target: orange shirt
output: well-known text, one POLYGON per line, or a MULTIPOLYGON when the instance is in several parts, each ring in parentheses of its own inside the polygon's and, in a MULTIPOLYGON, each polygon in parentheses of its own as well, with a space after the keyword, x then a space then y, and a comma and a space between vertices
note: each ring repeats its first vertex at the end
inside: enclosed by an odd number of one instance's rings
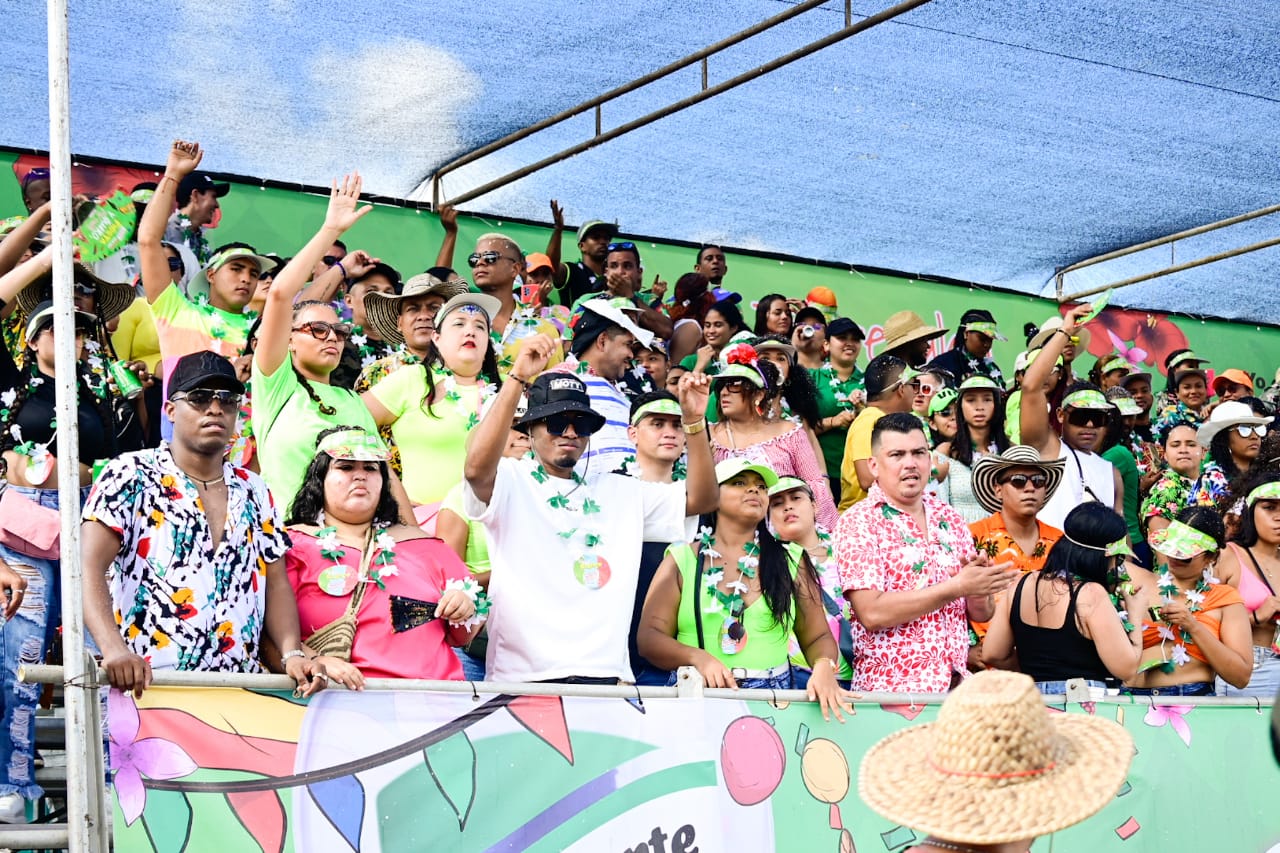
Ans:
MULTIPOLYGON (((1010 562, 1021 572, 1026 573, 1043 569, 1049 549, 1064 535, 1062 531, 1037 519, 1038 530, 1038 540, 1030 555, 1026 554, 1008 532, 1002 515, 998 513, 968 525, 974 538, 976 550, 987 553, 995 563, 1010 562)), ((970 621, 974 631, 979 637, 984 637, 989 623, 970 621)))
MULTIPOLYGON (((1208 618, 1208 612, 1235 604, 1243 604, 1243 599, 1235 588, 1225 583, 1218 583, 1210 586, 1199 609, 1193 613, 1195 619, 1210 629, 1214 637, 1220 639, 1221 620, 1208 618)), ((1169 628, 1162 623, 1156 623, 1146 620, 1143 624, 1143 645, 1144 649, 1158 645, 1168 637, 1161 637, 1160 627, 1169 628)), ((1186 643, 1185 647, 1189 656, 1204 663, 1208 663, 1207 658, 1195 643, 1186 643)), ((1174 628, 1174 637, 1180 633, 1174 628)), ((1180 639, 1174 644, 1182 644, 1180 639)))

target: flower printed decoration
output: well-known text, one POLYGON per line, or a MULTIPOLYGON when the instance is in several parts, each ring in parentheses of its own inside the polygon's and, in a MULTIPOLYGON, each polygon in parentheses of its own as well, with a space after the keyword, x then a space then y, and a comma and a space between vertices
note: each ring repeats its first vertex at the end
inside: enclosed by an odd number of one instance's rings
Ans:
POLYGON ((146 792, 142 779, 144 775, 149 779, 166 780, 182 778, 196 771, 197 765, 182 747, 170 741, 159 738, 136 739, 140 728, 140 719, 137 707, 131 695, 113 688, 108 695, 108 717, 110 721, 110 767, 114 774, 114 786, 127 825, 132 825, 142 813, 146 804, 146 792))

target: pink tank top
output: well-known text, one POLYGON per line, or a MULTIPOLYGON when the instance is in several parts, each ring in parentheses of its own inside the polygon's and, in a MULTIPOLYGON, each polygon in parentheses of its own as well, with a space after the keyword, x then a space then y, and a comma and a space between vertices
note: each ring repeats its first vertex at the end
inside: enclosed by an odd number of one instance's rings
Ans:
POLYGON ((1239 583, 1239 591, 1247 610, 1252 613, 1273 593, 1260 576, 1251 556, 1245 549, 1236 543, 1228 543, 1228 547, 1233 550, 1241 567, 1241 575, 1239 583))

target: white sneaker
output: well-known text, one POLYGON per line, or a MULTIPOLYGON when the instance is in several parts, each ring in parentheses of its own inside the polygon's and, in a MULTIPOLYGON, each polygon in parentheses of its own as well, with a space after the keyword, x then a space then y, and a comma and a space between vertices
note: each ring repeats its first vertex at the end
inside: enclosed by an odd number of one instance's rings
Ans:
POLYGON ((28 822, 26 811, 26 801, 22 796, 16 793, 0 795, 0 824, 24 824, 28 822))

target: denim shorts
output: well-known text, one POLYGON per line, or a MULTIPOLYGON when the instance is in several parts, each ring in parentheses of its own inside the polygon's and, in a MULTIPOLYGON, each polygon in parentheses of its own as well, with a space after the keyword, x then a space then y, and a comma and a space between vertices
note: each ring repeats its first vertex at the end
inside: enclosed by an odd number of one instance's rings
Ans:
POLYGON ((1127 695, 1158 697, 1163 696, 1214 696, 1215 688, 1214 682, 1192 682, 1186 684, 1161 686, 1156 688, 1137 688, 1125 687, 1122 692, 1127 695))
POLYGON ((1255 697, 1265 699, 1274 699, 1280 690, 1280 657, 1273 652, 1270 647, 1254 646, 1252 650, 1253 669, 1248 685, 1243 689, 1232 686, 1219 677, 1215 681, 1217 695, 1233 697, 1255 697))
MULTIPOLYGON (((1043 695, 1065 695, 1067 691, 1067 680, 1058 680, 1056 681, 1036 681, 1036 687, 1043 695)), ((1082 683, 1089 689, 1092 695, 1097 696, 1104 695, 1107 688, 1105 683, 1097 680, 1081 679, 1082 683)))

